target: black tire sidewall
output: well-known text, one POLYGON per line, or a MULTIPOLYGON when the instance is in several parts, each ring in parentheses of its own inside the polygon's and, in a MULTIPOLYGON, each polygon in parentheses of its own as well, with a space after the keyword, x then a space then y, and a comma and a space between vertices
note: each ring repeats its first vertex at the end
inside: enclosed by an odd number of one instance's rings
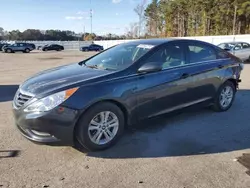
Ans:
POLYGON ((124 115, 120 108, 116 105, 112 103, 108 102, 104 102, 95 105, 85 112, 79 120, 77 124, 76 134, 75 136, 82 146, 91 151, 93 151, 102 150, 110 147, 116 143, 122 135, 122 134, 124 130, 124 115), (116 135, 109 143, 101 145, 98 145, 92 142, 89 137, 88 132, 88 128, 90 121, 99 113, 103 111, 110 111, 114 113, 117 117, 119 121, 119 126, 118 131, 116 135))
POLYGON ((230 81, 226 81, 219 89, 217 94, 215 104, 218 109, 216 110, 219 111, 227 111, 231 107, 233 103, 235 98, 236 90, 235 85, 230 81), (232 87, 233 91, 233 98, 230 104, 231 105, 229 105, 225 108, 221 106, 220 101, 220 97, 222 90, 227 86, 228 86, 232 87))

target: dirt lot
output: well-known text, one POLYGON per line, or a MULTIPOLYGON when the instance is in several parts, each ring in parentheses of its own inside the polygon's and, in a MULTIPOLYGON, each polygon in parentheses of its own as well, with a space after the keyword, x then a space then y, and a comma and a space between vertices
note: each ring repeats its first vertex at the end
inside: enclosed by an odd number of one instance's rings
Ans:
POLYGON ((0 187, 26 188, 47 187, 64 187, 68 188, 93 187, 127 187, 131 188, 138 187, 158 188, 162 187, 167 188, 245 188, 250 187, 250 176, 246 174, 247 168, 238 163, 236 159, 246 153, 250 153, 250 64, 246 65, 242 75, 242 82, 234 104, 228 112, 222 113, 216 113, 207 109, 189 110, 184 113, 148 121, 143 127, 135 131, 127 131, 126 134, 116 146, 106 151, 93 153, 84 153, 69 147, 53 147, 34 144, 21 136, 14 126, 11 110, 11 101, 18 85, 28 77, 37 72, 42 70, 64 64, 76 62, 92 54, 73 51, 67 52, 50 52, 46 53, 36 52, 28 54, 6 54, 0 53, 0 175, 0 187))

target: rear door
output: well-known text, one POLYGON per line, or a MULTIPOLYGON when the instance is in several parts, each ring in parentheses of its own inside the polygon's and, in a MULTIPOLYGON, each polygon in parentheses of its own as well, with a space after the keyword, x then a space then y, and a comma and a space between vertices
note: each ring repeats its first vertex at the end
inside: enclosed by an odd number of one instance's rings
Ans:
POLYGON ((186 41, 186 47, 188 56, 187 65, 187 69, 189 73, 189 77, 192 81, 192 86, 188 89, 187 93, 187 97, 190 103, 193 104, 205 101, 212 99, 215 95, 218 88, 222 83, 222 79, 224 75, 224 69, 226 66, 226 64, 229 60, 225 57, 224 59, 218 58, 217 52, 213 46, 206 43, 201 42, 197 41, 186 41))
POLYGON ((186 96, 188 88, 192 86, 191 79, 185 75, 188 75, 188 70, 185 64, 186 61, 185 50, 181 41, 173 41, 168 43, 155 52, 152 56, 147 59, 144 63, 154 62, 158 62, 162 64, 162 71, 138 75, 137 96, 138 106, 136 111, 138 115, 138 118, 145 118, 155 116, 181 108, 187 105, 188 100, 186 96))
POLYGON ((27 44, 21 43, 19 43, 18 47, 18 51, 24 51, 25 47, 26 49, 27 44))
POLYGON ((241 59, 244 60, 250 59, 250 44, 246 43, 242 43, 242 50, 240 52, 241 59))
POLYGON ((245 58, 244 57, 244 52, 243 48, 242 43, 237 43, 234 48, 234 55, 240 58, 241 59, 245 58))

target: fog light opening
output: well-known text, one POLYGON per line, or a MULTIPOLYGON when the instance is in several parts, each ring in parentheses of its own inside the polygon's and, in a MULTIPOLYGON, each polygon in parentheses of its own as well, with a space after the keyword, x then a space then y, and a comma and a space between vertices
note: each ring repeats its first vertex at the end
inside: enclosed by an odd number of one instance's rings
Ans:
POLYGON ((52 136, 48 133, 42 132, 34 130, 32 130, 30 131, 39 136, 52 136))

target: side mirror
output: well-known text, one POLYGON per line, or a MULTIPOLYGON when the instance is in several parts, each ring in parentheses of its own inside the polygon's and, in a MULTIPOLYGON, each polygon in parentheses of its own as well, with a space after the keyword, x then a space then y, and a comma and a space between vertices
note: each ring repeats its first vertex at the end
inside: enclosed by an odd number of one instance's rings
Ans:
POLYGON ((162 70, 162 66, 158 63, 154 62, 149 62, 151 63, 147 63, 143 65, 139 68, 137 72, 140 73, 144 73, 157 72, 162 70))

